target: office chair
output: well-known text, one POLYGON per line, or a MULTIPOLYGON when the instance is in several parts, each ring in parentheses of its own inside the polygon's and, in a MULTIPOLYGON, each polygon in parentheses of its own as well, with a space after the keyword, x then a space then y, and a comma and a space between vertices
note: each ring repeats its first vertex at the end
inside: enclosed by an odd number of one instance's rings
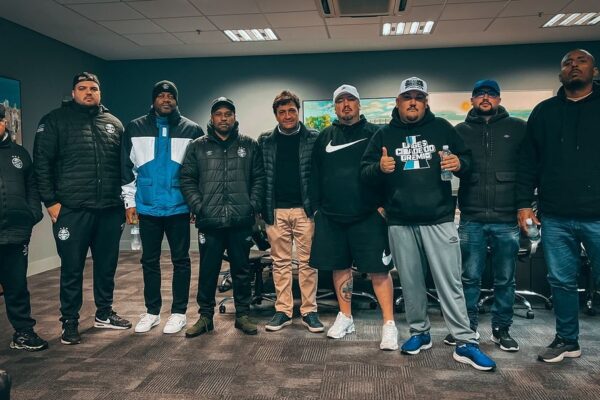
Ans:
POLYGON ((11 378, 9 374, 5 371, 4 370, 0 370, 0 400, 10 400, 11 382, 11 378))

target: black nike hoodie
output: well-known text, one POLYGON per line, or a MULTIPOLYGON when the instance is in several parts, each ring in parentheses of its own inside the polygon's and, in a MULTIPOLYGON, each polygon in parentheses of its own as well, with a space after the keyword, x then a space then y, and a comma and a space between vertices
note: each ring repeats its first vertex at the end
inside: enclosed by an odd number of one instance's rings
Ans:
POLYGON ((424 116, 419 122, 407 124, 401 121, 397 108, 393 109, 391 122, 382 128, 373 136, 362 158, 361 177, 364 182, 377 182, 383 190, 384 204, 388 225, 430 225, 453 221, 455 212, 455 200, 452 195, 451 182, 441 180, 440 157, 438 153, 444 145, 448 145, 451 152, 459 157, 462 169, 454 174, 460 178, 468 173, 471 165, 471 152, 449 122, 436 116, 427 108, 424 116), (383 146, 387 149, 388 156, 394 157, 396 164, 394 173, 386 174, 381 171, 379 165, 383 146))

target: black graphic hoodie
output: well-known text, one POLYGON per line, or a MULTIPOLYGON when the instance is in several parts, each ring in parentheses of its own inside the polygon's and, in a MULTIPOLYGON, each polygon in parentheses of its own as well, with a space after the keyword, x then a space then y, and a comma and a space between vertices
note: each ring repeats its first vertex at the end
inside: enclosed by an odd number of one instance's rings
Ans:
POLYGON ((394 108, 391 122, 379 130, 372 138, 363 156, 361 168, 361 178, 366 182, 377 182, 383 191, 385 208, 388 225, 431 225, 453 221, 455 210, 455 200, 452 196, 451 181, 441 181, 440 152, 444 144, 448 145, 451 152, 460 158, 461 168, 455 175, 461 177, 468 173, 471 165, 471 152, 449 122, 436 116, 427 108, 424 118, 415 123, 408 124, 401 121, 397 108, 394 108), (396 164, 394 173, 386 174, 381 171, 379 165, 383 146, 387 149, 388 156, 394 157, 396 164))

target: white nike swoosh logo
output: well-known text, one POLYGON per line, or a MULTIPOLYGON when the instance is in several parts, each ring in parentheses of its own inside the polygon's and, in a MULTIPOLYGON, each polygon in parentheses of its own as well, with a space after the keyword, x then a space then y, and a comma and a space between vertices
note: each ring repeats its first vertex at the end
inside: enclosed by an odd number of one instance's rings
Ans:
POLYGON ((389 265, 392 260, 392 256, 391 254, 387 255, 385 255, 385 250, 383 253, 382 260, 383 262, 386 266, 389 265))
POLYGON ((365 138, 349 143, 338 145, 332 145, 332 141, 331 141, 327 144, 326 149, 325 149, 327 153, 331 153, 345 148, 353 145, 359 142, 366 140, 368 138, 365 138))

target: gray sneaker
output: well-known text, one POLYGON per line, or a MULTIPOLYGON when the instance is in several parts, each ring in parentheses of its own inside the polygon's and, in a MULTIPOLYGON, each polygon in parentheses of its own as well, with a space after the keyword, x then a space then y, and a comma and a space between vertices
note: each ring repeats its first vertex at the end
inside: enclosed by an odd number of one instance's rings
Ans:
POLYGON ((538 355, 538 360, 543 362, 554 363, 562 361, 565 357, 570 358, 576 358, 581 356, 581 352, 580 347, 577 341, 567 341, 556 334, 554 341, 547 347, 538 355))
POLYGON ((264 326, 267 331, 277 331, 288 325, 292 324, 292 319, 283 312, 277 311, 273 316, 271 320, 264 326))

